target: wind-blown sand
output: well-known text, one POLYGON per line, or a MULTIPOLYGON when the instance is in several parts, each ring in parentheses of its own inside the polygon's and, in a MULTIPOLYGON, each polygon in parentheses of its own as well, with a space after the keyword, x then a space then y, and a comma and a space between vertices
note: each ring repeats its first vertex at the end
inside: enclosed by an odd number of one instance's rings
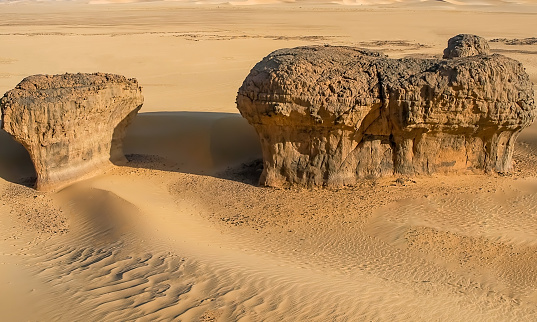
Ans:
MULTIPOLYGON (((424 3, 413 6, 369 7, 301 4, 270 6, 190 5, 160 2, 113 5, 89 5, 77 3, 25 3, 0 5, 0 92, 6 92, 28 74, 102 71, 138 78, 146 100, 124 143, 129 165, 115 168, 101 176, 71 186, 56 193, 40 193, 28 187, 35 173, 25 149, 0 130, 0 319, 5 321, 48 320, 119 321, 123 320, 242 321, 381 320, 532 321, 537 312, 537 126, 522 132, 515 153, 515 170, 507 176, 485 176, 394 178, 371 181, 346 189, 282 190, 257 187, 256 182, 261 170, 260 149, 255 132, 237 112, 234 102, 237 89, 253 65, 273 49, 311 44, 353 45, 382 50, 392 57, 441 55, 448 38, 461 32, 478 34, 488 39, 521 39, 537 37, 537 12, 530 3, 520 7, 493 5, 471 7, 424 3)), ((537 43, 500 41, 490 42, 493 51, 522 61, 533 82, 537 82, 537 43)))

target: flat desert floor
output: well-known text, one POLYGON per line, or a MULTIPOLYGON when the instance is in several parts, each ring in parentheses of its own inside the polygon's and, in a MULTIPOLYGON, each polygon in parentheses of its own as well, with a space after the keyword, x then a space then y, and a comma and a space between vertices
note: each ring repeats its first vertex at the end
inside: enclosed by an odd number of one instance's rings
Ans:
POLYGON ((36 176, 26 150, 0 130, 0 321, 172 321, 535 321, 537 314, 537 127, 529 127, 520 136, 514 156, 514 170, 508 175, 440 176, 378 179, 343 189, 271 189, 258 186, 260 147, 255 133, 234 107, 236 91, 254 64, 275 49, 314 44, 351 45, 380 50, 392 57, 441 55, 450 37, 460 33, 473 33, 489 39, 493 51, 519 60, 524 64, 533 82, 537 84, 537 40, 537 9, 531 5, 497 4, 466 6, 441 2, 407 5, 397 2, 382 7, 311 4, 233 5, 186 4, 179 2, 88 4, 65 2, 0 3, 0 93, 6 92, 28 75, 73 72, 109 72, 137 78, 143 88, 145 104, 126 136, 125 151, 130 163, 55 193, 38 192, 29 187, 36 176))

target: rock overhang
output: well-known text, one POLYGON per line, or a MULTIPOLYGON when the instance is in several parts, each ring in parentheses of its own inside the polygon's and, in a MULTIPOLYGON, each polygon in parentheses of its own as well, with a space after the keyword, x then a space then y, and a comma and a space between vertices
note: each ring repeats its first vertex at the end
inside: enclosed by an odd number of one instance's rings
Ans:
POLYGON ((37 176, 36 186, 37 190, 55 190, 76 181, 102 172, 116 163, 121 163, 125 161, 122 150, 122 142, 126 128, 143 104, 143 98, 140 87, 135 79, 128 79, 120 75, 100 73, 88 74, 76 74, 46 75, 35 75, 25 78, 12 90, 7 92, 0 101, 0 107, 3 119, 2 127, 27 149, 34 164, 37 176))

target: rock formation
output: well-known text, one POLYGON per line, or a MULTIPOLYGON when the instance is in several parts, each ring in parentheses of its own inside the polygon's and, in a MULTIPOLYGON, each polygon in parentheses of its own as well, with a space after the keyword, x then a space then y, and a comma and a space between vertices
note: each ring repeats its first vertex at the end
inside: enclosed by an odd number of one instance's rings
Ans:
POLYGON ((461 34, 451 38, 448 42, 448 47, 444 51, 443 59, 448 59, 462 57, 467 57, 481 55, 490 55, 490 48, 487 41, 483 38, 475 35, 465 34, 461 34))
POLYGON ((0 107, 3 119, 2 128, 11 135, 27 149, 34 164, 37 176, 36 190, 54 190, 86 177, 94 175, 108 168, 114 163, 120 163, 125 161, 122 149, 122 142, 127 127, 143 104, 143 98, 140 87, 135 79, 127 79, 122 76, 102 73, 80 74, 36 75, 25 78, 14 89, 7 92, 0 101, 0 107))
POLYGON ((530 125, 536 116, 532 85, 526 72, 519 62, 500 55, 488 55, 480 38, 460 35, 450 40, 446 56, 452 59, 389 59, 384 54, 348 47, 316 46, 277 50, 266 57, 253 68, 238 91, 237 106, 241 113, 257 130, 263 150, 264 168, 259 184, 270 186, 299 185, 343 185, 356 183, 358 179, 394 175, 413 175, 439 173, 493 172, 506 172, 510 169, 514 143, 521 129, 530 125), (460 44, 479 46, 459 51, 460 44))

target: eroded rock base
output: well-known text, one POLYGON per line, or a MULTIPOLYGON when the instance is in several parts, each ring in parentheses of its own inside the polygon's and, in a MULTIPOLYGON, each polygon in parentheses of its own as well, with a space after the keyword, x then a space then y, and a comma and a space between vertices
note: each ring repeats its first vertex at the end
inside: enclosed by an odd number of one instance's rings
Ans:
POLYGON ((455 134, 433 133, 418 133, 414 136, 405 138, 396 138, 392 136, 378 136, 373 135, 365 137, 358 143, 354 138, 354 131, 344 130, 328 131, 320 136, 309 136, 313 129, 291 130, 276 126, 258 126, 258 131, 262 133, 264 169, 260 179, 260 184, 268 186, 281 187, 289 184, 296 185, 324 185, 333 186, 354 184, 361 179, 369 179, 394 175, 428 175, 436 173, 462 173, 507 172, 511 166, 511 158, 518 131, 509 131, 493 133, 486 137, 475 137, 455 134), (292 140, 300 136, 300 133, 309 138, 298 142, 292 140))

